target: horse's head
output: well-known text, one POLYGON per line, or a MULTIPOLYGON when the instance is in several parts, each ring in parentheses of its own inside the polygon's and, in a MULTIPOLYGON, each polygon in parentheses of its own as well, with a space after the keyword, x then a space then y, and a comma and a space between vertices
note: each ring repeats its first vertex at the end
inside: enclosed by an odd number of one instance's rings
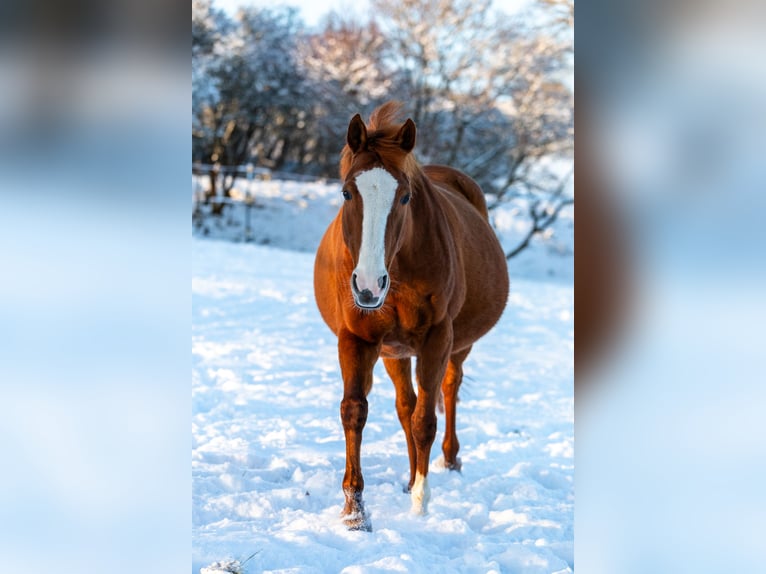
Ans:
POLYGON ((407 174, 409 155, 415 144, 416 130, 414 122, 409 118, 399 129, 377 130, 370 133, 358 113, 351 121, 348 129, 346 153, 350 154, 350 161, 345 172, 343 186, 344 203, 342 217, 344 241, 352 256, 355 266, 351 276, 351 289, 356 307, 369 310, 381 308, 391 285, 388 270, 401 245, 402 237, 410 208, 408 204, 412 193, 410 178, 407 174))

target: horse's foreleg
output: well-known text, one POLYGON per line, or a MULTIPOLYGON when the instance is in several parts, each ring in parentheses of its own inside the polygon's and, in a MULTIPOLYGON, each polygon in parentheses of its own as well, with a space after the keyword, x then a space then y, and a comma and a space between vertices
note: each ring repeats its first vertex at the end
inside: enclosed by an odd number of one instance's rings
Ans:
POLYGON ((396 393, 396 406, 397 414, 405 435, 410 465, 410 476, 408 486, 408 492, 412 489, 415 480, 417 453, 412 433, 412 416, 416 403, 416 396, 412 385, 411 358, 402 359, 383 359, 384 365, 395 387, 396 393))
POLYGON ((456 433, 456 406, 458 398, 458 392, 463 376, 462 365, 472 347, 454 353, 450 358, 442 385, 442 392, 444 397, 445 415, 445 433, 442 447, 445 465, 449 470, 460 470, 462 464, 457 456, 459 449, 459 444, 456 433))
POLYGON ((360 462, 362 434, 367 418, 368 405, 366 397, 372 386, 372 369, 378 356, 379 346, 364 341, 347 331, 342 331, 338 337, 339 358, 344 385, 344 393, 340 409, 346 444, 346 465, 343 483, 343 490, 345 497, 345 504, 342 514, 346 526, 352 530, 371 530, 371 523, 363 505, 362 493, 364 485, 360 462))
POLYGON ((435 437, 437 424, 435 409, 440 391, 440 385, 444 377, 453 339, 451 322, 447 320, 432 327, 418 357, 416 369, 418 384, 418 392, 416 405, 412 418, 412 432, 417 454, 415 479, 411 491, 412 511, 417 514, 426 514, 430 492, 427 479, 431 448, 435 437))

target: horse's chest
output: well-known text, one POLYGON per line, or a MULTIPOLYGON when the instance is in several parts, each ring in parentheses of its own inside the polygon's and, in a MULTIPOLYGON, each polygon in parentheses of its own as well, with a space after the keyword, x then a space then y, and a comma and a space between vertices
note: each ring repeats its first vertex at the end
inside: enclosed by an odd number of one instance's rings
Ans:
POLYGON ((383 343, 381 353, 384 357, 401 358, 413 356, 418 354, 426 334, 425 329, 409 330, 395 329, 387 334, 383 339, 383 343))
POLYGON ((398 309, 395 323, 383 338, 383 345, 382 352, 383 356, 401 358, 418 354, 430 326, 430 315, 425 308, 414 308, 398 309))
POLYGON ((434 320, 434 310, 427 300, 410 298, 404 298, 402 293, 398 293, 384 305, 382 310, 372 313, 354 313, 353 320, 347 322, 351 331, 360 337, 370 342, 377 341, 382 344, 381 355, 388 358, 401 358, 418 355, 420 351, 434 320))

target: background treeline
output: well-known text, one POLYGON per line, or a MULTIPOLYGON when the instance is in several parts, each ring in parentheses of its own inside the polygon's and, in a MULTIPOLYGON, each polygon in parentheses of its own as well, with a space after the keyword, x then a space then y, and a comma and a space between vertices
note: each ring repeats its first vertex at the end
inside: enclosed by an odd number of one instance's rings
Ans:
POLYGON ((274 170, 336 178, 338 159, 350 117, 359 111, 366 117, 375 106, 389 99, 401 100, 419 128, 417 154, 422 163, 444 163, 463 169, 483 185, 491 208, 516 200, 530 219, 530 237, 546 230, 563 207, 572 203, 573 94, 572 90, 573 0, 537 0, 513 17, 494 9, 490 0, 371 0, 370 17, 356 20, 331 12, 316 28, 306 28, 293 8, 242 8, 231 18, 208 0, 193 0, 192 25, 193 95, 192 124, 193 162, 236 167, 249 163, 274 170))

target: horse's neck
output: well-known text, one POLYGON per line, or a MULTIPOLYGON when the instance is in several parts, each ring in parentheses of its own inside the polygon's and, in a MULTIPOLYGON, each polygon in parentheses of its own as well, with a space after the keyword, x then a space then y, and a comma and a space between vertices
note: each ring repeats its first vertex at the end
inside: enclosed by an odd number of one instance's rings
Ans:
POLYGON ((420 252, 433 250, 434 239, 441 235, 449 232, 449 222, 444 212, 444 203, 439 196, 439 192, 423 172, 421 171, 411 179, 413 187, 413 203, 417 203, 410 221, 408 243, 420 252))
POLYGON ((433 202, 433 195, 436 191, 423 170, 418 168, 417 172, 413 173, 410 179, 414 197, 422 195, 429 204, 433 202))
POLYGON ((423 207, 423 211, 432 218, 439 218, 443 208, 441 200, 440 202, 439 192, 436 188, 435 184, 429 179, 423 171, 421 171, 412 179, 416 182, 414 185, 414 197, 421 196, 421 202, 423 207))
POLYGON ((452 218, 447 211, 451 209, 449 202, 425 174, 421 173, 419 178, 410 178, 418 182, 413 184, 413 209, 407 223, 406 237, 400 250, 400 261, 408 271, 410 276, 429 281, 434 293, 439 294, 438 300, 446 301, 451 298, 460 280, 456 271, 460 266, 460 254, 453 238, 458 230, 453 229, 452 218))

